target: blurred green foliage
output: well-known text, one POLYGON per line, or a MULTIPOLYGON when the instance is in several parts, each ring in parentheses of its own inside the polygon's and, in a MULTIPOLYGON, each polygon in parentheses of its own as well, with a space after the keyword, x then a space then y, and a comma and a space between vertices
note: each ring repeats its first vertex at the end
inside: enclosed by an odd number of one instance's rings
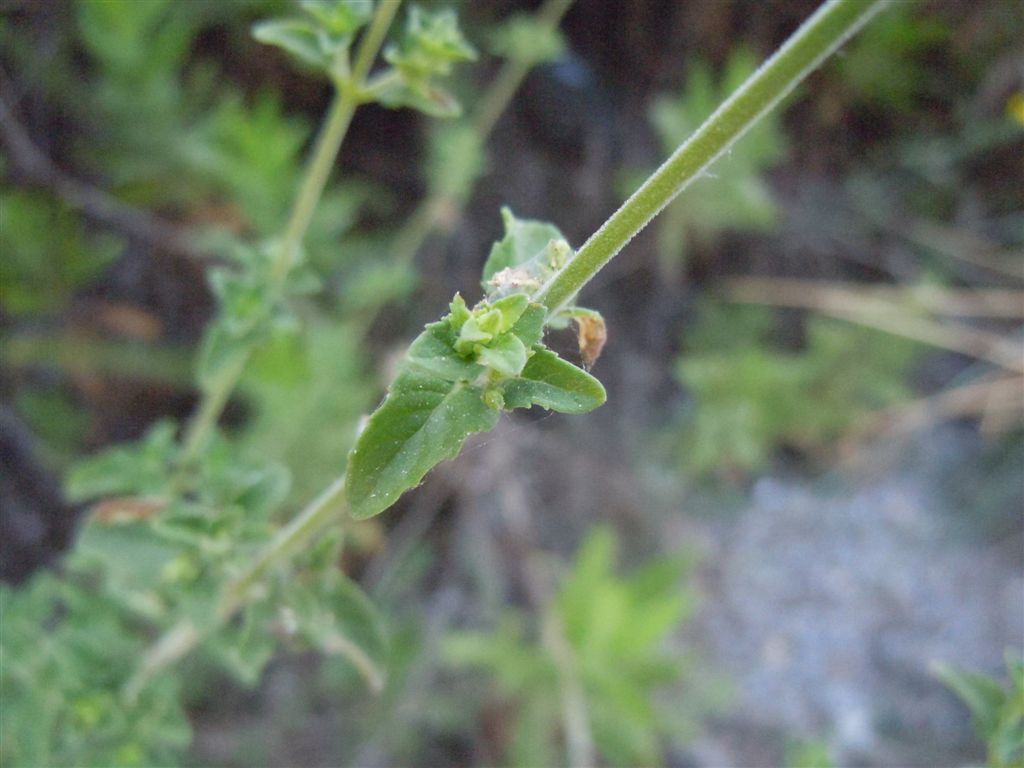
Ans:
MULTIPOLYGON (((781 123, 781 111, 773 110, 747 132, 739 142, 717 163, 707 177, 696 182, 669 204, 657 223, 658 253, 662 268, 669 275, 680 274, 691 246, 708 247, 725 231, 764 231, 774 227, 779 213, 771 192, 763 177, 765 172, 784 158, 787 150, 781 123)), ((698 59, 690 65, 685 85, 677 95, 663 95, 656 100, 650 110, 650 119, 665 154, 672 152, 695 131, 723 100, 736 90, 758 67, 758 59, 749 49, 737 48, 730 56, 720 77, 716 78, 710 65, 698 59)), ((629 192, 637 185, 631 182, 629 192)))
POLYGON ((16 316, 27 316, 57 313, 65 309, 75 292, 94 280, 113 259, 121 245, 119 238, 108 234, 88 232, 80 218, 47 195, 33 192, 0 191, 0 251, 5 255, 0 261, 0 299, 6 312, 16 316))
POLYGON ((778 448, 784 445, 812 454, 823 450, 866 414, 908 398, 907 375, 919 349, 918 345, 872 330, 818 317, 807 319, 803 349, 788 351, 778 348, 772 311, 764 308, 705 304, 686 338, 686 348, 676 362, 676 378, 693 398, 693 408, 672 440, 682 464, 697 474, 751 472, 765 468, 778 448))
POLYGON ((863 31, 851 44, 845 55, 837 60, 836 67, 841 70, 844 82, 861 99, 897 114, 911 110, 916 98, 934 93, 942 88, 935 69, 930 64, 929 55, 950 38, 951 28, 941 16, 921 13, 924 3, 897 2, 863 31))
POLYGON ((146 639, 131 611, 114 600, 57 575, 43 573, 18 590, 0 584, 0 613, 3 617, 3 630, 0 634, 0 695, 3 701, 3 737, 0 741, 0 763, 13 766, 143 766, 176 764, 191 740, 191 730, 180 702, 177 681, 171 677, 158 678, 131 707, 126 707, 116 693, 145 649, 146 639))
POLYGON ((809 741, 793 741, 786 746, 784 768, 834 768, 835 764, 831 757, 829 746, 825 742, 809 741))
POLYGON ((1008 652, 1006 658, 1006 666, 1009 685, 1004 685, 987 675, 957 669, 945 664, 935 664, 935 673, 963 702, 970 710, 978 738, 986 745, 989 768, 1022 768, 1024 764, 1024 661, 1008 652))
MULTIPOLYGON (((221 65, 237 53, 257 48, 244 35, 250 19, 293 9, 278 0, 189 3, 176 0, 79 0, 71 6, 73 32, 44 61, 0 19, 0 38, 28 82, 53 101, 73 130, 60 158, 128 202, 191 224, 221 263, 209 273, 221 313, 208 338, 199 373, 209 379, 243 348, 254 350, 238 397, 246 406, 245 423, 228 437, 217 435, 188 473, 180 467, 177 425, 158 422, 142 440, 80 463, 67 479, 74 500, 107 498, 87 521, 61 575, 40 574, 21 589, 0 588, 0 656, 0 697, 4 702, 0 762, 6 765, 161 765, 181 763, 191 736, 179 689, 201 684, 163 673, 126 697, 153 640, 185 617, 203 633, 200 669, 253 686, 275 653, 312 648, 330 657, 323 683, 332 697, 362 685, 380 689, 386 667, 394 677, 376 709, 358 704, 362 718, 419 705, 422 720, 449 732, 466 726, 467 702, 420 689, 420 699, 400 697, 422 641, 416 627, 392 642, 374 606, 341 571, 339 536, 325 536, 288 571, 257 585, 238 619, 215 628, 223 585, 248 566, 285 518, 341 470, 375 386, 367 374, 366 330, 383 304, 408 293, 416 278, 410 264, 382 258, 391 234, 353 232, 366 212, 389 211, 390 195, 364 179, 346 179, 327 188, 310 227, 298 267, 277 287, 268 262, 299 180, 313 126, 276 91, 249 90, 221 65), (211 59, 201 41, 225 39, 228 52, 211 59)), ((666 648, 693 610, 692 564, 684 557, 657 560, 625 577, 616 574, 615 535, 601 528, 588 537, 556 596, 539 614, 509 610, 490 632, 458 632, 444 642, 448 661, 460 676, 473 669, 492 675, 497 685, 482 698, 509 704, 513 732, 504 746, 509 761, 525 766, 562 764, 564 659, 551 646, 550 633, 564 635, 598 752, 610 764, 658 764, 666 742, 685 741, 711 700, 692 663, 666 648)), ((674 370, 696 405, 672 444, 686 466, 699 474, 759 470, 781 445, 817 453, 868 412, 904 399, 916 347, 863 329, 812 318, 799 349, 780 350, 769 311, 704 306, 674 370)), ((0 199, 0 302, 18 321, 57 316, 108 267, 124 243, 95 230, 47 194, 4 190, 0 199)), ((777 112, 751 131, 707 178, 680 196, 657 226, 663 268, 679 270, 691 245, 711 244, 724 230, 768 230, 779 216, 763 174, 787 153, 777 112)), ((841 66, 856 97, 887 109, 905 109, 933 79, 927 57, 948 31, 943 23, 900 4, 868 29, 841 66)), ((368 97, 438 115, 456 115, 459 106, 436 79, 475 54, 448 12, 430 6, 408 12, 405 34, 386 52, 387 67, 368 83, 368 97)), ((371 4, 305 0, 298 17, 258 25, 257 36, 333 79, 371 4)), ((755 56, 738 49, 718 77, 702 62, 694 62, 682 93, 657 100, 649 116, 665 151, 673 150, 756 66, 755 56)), ((996 767, 1020 766, 1021 673, 1017 663, 1011 693, 980 677, 947 674, 973 711, 996 767)), ((430 130, 426 174, 429 193, 464 204, 485 166, 484 142, 468 122, 430 130)), ((961 161, 975 160, 1010 135, 969 123, 968 139, 926 137, 896 152, 904 166, 942 187, 943 201, 958 187, 961 161)), ((89 425, 65 391, 26 389, 14 393, 18 409, 49 444, 71 454, 89 425)), ((558 56, 565 42, 534 20, 517 15, 491 37, 493 52, 527 65, 558 56)), ((806 745, 786 757, 792 765, 826 765, 823 746, 806 745)), ((883 183, 864 194, 891 216, 883 183)), ((414 757, 422 734, 405 732, 400 752, 414 757)), ((540 228, 533 257, 553 235, 540 228)), ((931 194, 922 209, 941 209, 931 194)), ((39 344, 36 358, 57 355, 39 344)))
POLYGON ((354 330, 326 317, 307 323, 307 331, 300 336, 286 334, 271 340, 257 353, 241 386, 241 394, 252 408, 252 415, 239 436, 242 454, 279 462, 291 468, 293 482, 290 496, 297 503, 308 499, 321 490, 325 482, 340 471, 355 439, 358 419, 372 403, 374 388, 365 375, 365 363, 354 330))
POLYGON ((601 757, 614 765, 654 765, 663 762, 662 740, 682 742, 692 733, 694 713, 673 697, 673 707, 659 708, 657 695, 686 686, 691 668, 679 649, 667 650, 669 639, 693 613, 696 597, 685 581, 694 564, 684 555, 653 560, 624 577, 616 574, 616 538, 609 528, 597 527, 589 534, 557 593, 536 626, 520 611, 508 610, 492 631, 452 633, 443 644, 448 662, 461 669, 478 669, 494 678, 496 690, 491 692, 513 708, 515 725, 506 748, 506 764, 524 766, 562 765, 569 761, 562 741, 565 737, 564 688, 576 678, 583 692, 583 715, 601 757), (550 638, 551 631, 564 639, 569 651, 564 658, 550 638))

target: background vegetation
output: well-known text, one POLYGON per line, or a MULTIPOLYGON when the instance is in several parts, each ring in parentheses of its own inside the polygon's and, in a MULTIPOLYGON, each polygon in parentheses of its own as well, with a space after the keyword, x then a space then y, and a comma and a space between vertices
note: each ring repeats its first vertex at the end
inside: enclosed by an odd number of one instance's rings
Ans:
MULTIPOLYGON (((272 297, 259 244, 282 233, 331 89, 316 52, 264 28, 265 46, 250 35, 255 21, 301 15, 285 0, 177 3, 172 0, 9 0, 0 5, 0 479, 2 744, 4 764, 555 765, 585 758, 612 765, 1020 764, 1024 637, 1024 198, 1024 89, 1018 40, 1024 10, 1008 0, 896 2, 677 201, 588 288, 583 299, 605 315, 609 339, 593 371, 606 385, 609 403, 585 418, 519 411, 432 475, 385 516, 346 525, 305 553, 299 567, 168 675, 155 675, 127 706, 122 694, 170 616, 207 616, 225 576, 243 570, 258 545, 342 471, 361 416, 375 406, 407 342, 459 292, 473 303, 491 244, 503 238, 502 204, 523 218, 552 221, 574 246, 814 9, 814 2, 555 3, 458 4, 463 39, 434 29, 451 69, 417 81, 415 35, 377 63, 406 69, 402 87, 358 111, 305 239, 305 260, 272 297), (250 363, 184 485, 186 503, 159 510, 184 424, 234 348, 217 339, 252 345, 250 363), (529 24, 564 13, 561 36, 529 24)), ((551 345, 578 362, 577 340, 566 330, 551 345)))

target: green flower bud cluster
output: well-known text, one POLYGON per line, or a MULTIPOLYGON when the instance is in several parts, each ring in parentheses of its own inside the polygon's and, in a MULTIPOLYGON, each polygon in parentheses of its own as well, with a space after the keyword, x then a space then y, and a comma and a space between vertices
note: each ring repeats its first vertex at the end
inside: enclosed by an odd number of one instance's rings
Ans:
POLYGON ((484 300, 470 311, 460 295, 456 295, 450 306, 451 312, 449 319, 452 329, 458 334, 454 346, 456 353, 465 359, 471 360, 485 366, 500 377, 514 377, 521 373, 530 355, 529 349, 520 337, 513 330, 531 304, 526 294, 514 294, 492 303, 484 300))

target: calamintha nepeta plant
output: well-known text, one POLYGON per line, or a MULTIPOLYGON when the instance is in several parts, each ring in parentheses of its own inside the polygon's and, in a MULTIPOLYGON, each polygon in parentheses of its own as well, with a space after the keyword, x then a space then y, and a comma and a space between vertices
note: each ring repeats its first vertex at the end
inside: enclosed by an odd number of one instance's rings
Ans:
POLYGON ((831 53, 884 6, 883 0, 865 3, 854 0, 829 0, 767 61, 574 253, 553 226, 507 218, 505 239, 492 250, 485 273, 485 288, 490 292, 471 312, 460 298, 453 301, 450 314, 431 326, 414 342, 387 397, 366 426, 350 456, 348 470, 283 529, 277 539, 227 591, 226 615, 243 603, 246 590, 346 507, 357 517, 366 518, 383 511, 405 491, 417 485, 431 467, 457 453, 468 434, 493 428, 501 411, 536 404, 569 412, 584 412, 604 402, 604 391, 593 377, 558 358, 541 344, 544 328, 576 316, 593 316, 572 306, 575 296, 642 228, 831 53))
MULTIPOLYGON (((456 294, 445 317, 429 325, 410 347, 382 404, 369 419, 349 457, 347 471, 279 529, 269 519, 288 488, 284 468, 250 465, 236 456, 215 425, 255 350, 268 339, 297 327, 290 300, 316 289, 318 278, 307 266, 303 242, 355 110, 364 103, 411 107, 438 117, 457 115, 458 105, 439 82, 456 63, 476 56, 459 32, 454 14, 410 7, 402 39, 383 50, 384 67, 373 70, 400 2, 303 0, 304 16, 257 25, 256 38, 284 49, 330 80, 335 94, 283 233, 266 244, 234 243, 231 267, 210 275, 221 311, 204 338, 199 367, 201 403, 179 442, 172 424, 158 426, 139 447, 116 449, 80 470, 71 483, 79 498, 109 498, 98 507, 108 518, 128 521, 114 532, 85 531, 77 580, 109 583, 109 621, 158 627, 163 634, 143 653, 129 631, 89 629, 108 614, 75 611, 79 582, 46 582, 29 598, 40 606, 3 637, 5 652, 20 656, 33 646, 32 628, 47 622, 47 606, 62 598, 66 607, 64 634, 120 642, 118 666, 63 683, 76 691, 69 713, 47 727, 72 734, 117 720, 110 733, 144 734, 165 728, 149 753, 162 759, 183 741, 175 684, 161 673, 199 645, 250 680, 256 677, 276 644, 261 628, 277 622, 289 638, 347 657, 373 689, 382 688, 385 639, 372 605, 337 567, 342 511, 366 519, 385 510, 439 462, 457 454, 468 435, 493 428, 503 412, 535 405, 566 413, 584 413, 604 403, 605 390, 590 373, 558 357, 544 345, 544 330, 576 323, 585 362, 599 355, 605 332, 600 315, 575 303, 580 290, 664 207, 883 5, 883 0, 829 0, 686 141, 576 252, 551 224, 521 220, 504 211, 505 236, 491 251, 483 275, 484 298, 472 306, 456 294), (127 579, 112 573, 127 551, 139 552, 127 579), (114 603, 127 603, 128 618, 114 603)), ((436 143, 437 153, 472 157, 457 174, 442 176, 399 239, 398 261, 407 261, 431 231, 450 222, 479 172, 482 143, 529 67, 557 50, 557 41, 534 32, 553 29, 568 5, 564 0, 550 0, 540 14, 541 27, 513 27, 498 43, 513 51, 531 39, 537 49, 511 58, 478 112, 436 143)), ((75 752, 73 738, 58 751, 47 744, 15 744, 15 756, 24 763, 60 763, 75 752)), ((137 763, 145 758, 111 736, 92 762, 137 763)), ((22 675, 14 684, 37 687, 39 675, 60 674, 50 669, 22 675)), ((26 724, 42 714, 25 710, 26 724)))

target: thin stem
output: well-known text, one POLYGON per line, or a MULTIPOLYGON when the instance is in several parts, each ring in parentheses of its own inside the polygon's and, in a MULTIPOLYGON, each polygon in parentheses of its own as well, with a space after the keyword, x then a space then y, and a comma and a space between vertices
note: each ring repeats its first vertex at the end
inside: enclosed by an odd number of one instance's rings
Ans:
MULTIPOLYGON (((474 126, 481 141, 490 134, 500 117, 506 109, 528 73, 536 66, 536 62, 509 59, 503 66, 485 95, 480 101, 473 120, 474 126)), ((536 12, 536 19, 550 29, 556 28, 572 4, 573 0, 549 0, 536 12)))
MULTIPOLYGON (((215 615, 201 633, 190 619, 183 620, 166 632, 147 652, 141 665, 125 686, 124 695, 127 701, 133 701, 153 677, 188 654, 202 641, 203 637, 226 623, 251 597, 254 588, 270 570, 290 559, 301 546, 328 523, 338 518, 344 506, 344 475, 336 480, 282 529, 274 539, 250 565, 224 588, 215 615)), ((367 676, 372 685, 373 676, 367 676)))
MULTIPOLYGON (((381 0, 369 27, 361 39, 351 77, 336 82, 336 94, 314 149, 272 268, 272 276, 280 290, 294 261, 335 162, 355 110, 359 106, 365 81, 402 0, 381 0)), ((228 620, 248 599, 253 586, 273 567, 291 557, 299 546, 337 514, 344 502, 344 479, 342 475, 292 520, 242 574, 225 587, 212 626, 205 628, 206 633, 228 620)), ((251 354, 248 350, 205 389, 199 409, 188 427, 183 443, 181 466, 185 467, 195 459, 208 439, 251 354)), ((139 668, 123 689, 125 697, 131 702, 155 675, 189 653, 204 637, 190 620, 184 620, 170 629, 150 648, 139 668)))
MULTIPOLYGON (((465 200, 458 200, 449 195, 434 192, 422 200, 405 224, 396 239, 394 250, 396 264, 408 265, 427 239, 436 231, 450 228, 460 217, 465 200)), ((507 60, 479 101, 472 120, 479 146, 485 145, 488 138, 525 78, 535 64, 516 60, 507 60)), ((574 0, 549 0, 537 11, 536 18, 550 28, 557 28, 574 0)))
MULTIPOLYGON (((336 92, 326 119, 319 134, 298 192, 282 239, 276 250, 271 267, 271 277, 275 292, 282 291, 288 274, 296 262, 299 251, 333 167, 356 109, 360 105, 362 88, 400 4, 400 0, 381 0, 369 27, 361 39, 351 77, 336 82, 336 92)), ((184 435, 181 463, 185 467, 193 462, 206 444, 231 394, 244 371, 253 350, 247 349, 213 381, 203 389, 201 402, 184 435)))
POLYGON ((276 251, 271 273, 277 283, 283 283, 284 279, 296 260, 299 249, 310 224, 359 101, 355 89, 341 86, 336 93, 325 122, 318 137, 281 242, 276 251))
POLYGON ((711 164, 827 57, 884 6, 886 0, 827 0, 789 39, 770 59, 709 117, 701 127, 669 157, 661 167, 592 235, 574 256, 538 291, 537 300, 546 305, 551 316, 564 308, 587 282, 688 185, 703 174, 711 164))
POLYGON ((565 633, 565 628, 554 606, 550 606, 548 614, 542 628, 542 641, 554 661, 559 682, 560 701, 562 710, 562 721, 569 765, 573 768, 592 768, 597 765, 594 743, 587 710, 586 696, 578 671, 575 653, 565 633))
POLYGON ((345 505, 343 474, 288 523, 249 566, 225 588, 217 613, 217 620, 224 623, 247 601, 251 589, 272 569, 290 559, 301 546, 328 523, 338 518, 345 505))

